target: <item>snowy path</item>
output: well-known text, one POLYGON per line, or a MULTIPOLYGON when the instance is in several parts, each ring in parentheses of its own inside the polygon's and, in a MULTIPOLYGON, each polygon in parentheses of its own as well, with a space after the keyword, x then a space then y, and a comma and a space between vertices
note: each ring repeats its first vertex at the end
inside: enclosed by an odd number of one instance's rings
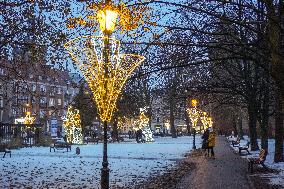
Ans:
MULTIPOLYGON (((12 150, 12 158, 0 158, 0 165, 1 169, 0 178, 0 188, 78 188, 99 188, 101 163, 102 157, 102 144, 95 145, 91 144, 79 146, 81 150, 80 156, 75 155, 75 145, 71 152, 60 151, 50 152, 48 147, 41 147, 25 148, 18 150, 12 150)), ((146 179, 153 174, 159 174, 176 164, 176 160, 183 158, 186 153, 192 148, 192 137, 180 137, 176 139, 166 137, 164 138, 157 138, 155 143, 138 144, 133 141, 124 143, 114 143, 108 145, 110 174, 110 185, 114 188, 117 186, 125 186, 132 185, 146 179)), ((197 145, 201 145, 199 136, 197 139, 197 145)))
POLYGON ((193 161, 196 165, 196 169, 195 169, 182 179, 177 188, 180 189, 202 189, 200 188, 207 189, 249 189, 250 185, 247 178, 247 163, 237 154, 233 153, 228 143, 224 137, 218 137, 215 149, 215 153, 216 159, 214 159, 202 156, 197 157, 189 159, 189 161, 193 161))

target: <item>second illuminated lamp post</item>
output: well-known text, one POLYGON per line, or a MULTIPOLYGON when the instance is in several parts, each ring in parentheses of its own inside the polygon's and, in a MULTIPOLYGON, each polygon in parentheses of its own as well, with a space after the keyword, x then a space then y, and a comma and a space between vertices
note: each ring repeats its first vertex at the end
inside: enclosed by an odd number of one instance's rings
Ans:
POLYGON ((193 107, 194 108, 189 108, 188 107, 187 112, 192 124, 193 136, 193 149, 196 149, 195 139, 196 131, 196 126, 199 118, 199 114, 197 108, 198 101, 196 99, 192 99, 191 104, 193 107))

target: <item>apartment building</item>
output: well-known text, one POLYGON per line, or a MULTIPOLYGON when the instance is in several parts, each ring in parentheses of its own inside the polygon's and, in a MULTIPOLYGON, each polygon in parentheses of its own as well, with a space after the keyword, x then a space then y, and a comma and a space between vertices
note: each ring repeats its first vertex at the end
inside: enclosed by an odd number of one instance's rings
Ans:
POLYGON ((78 92, 79 88, 69 75, 68 72, 53 68, 47 65, 37 64, 28 65, 24 63, 16 66, 14 62, 2 61, 0 63, 0 122, 7 123, 14 123, 15 119, 24 116, 27 111, 31 112, 32 116, 36 117, 35 123, 43 124, 45 131, 53 133, 56 132, 57 128, 62 129, 62 116, 66 114, 67 107, 78 92))

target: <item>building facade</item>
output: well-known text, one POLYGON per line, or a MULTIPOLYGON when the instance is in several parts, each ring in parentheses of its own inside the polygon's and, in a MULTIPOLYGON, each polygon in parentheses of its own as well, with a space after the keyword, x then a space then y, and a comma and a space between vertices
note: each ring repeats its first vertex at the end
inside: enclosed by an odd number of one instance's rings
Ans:
POLYGON ((35 123, 43 124, 45 131, 53 133, 56 132, 57 128, 62 129, 62 118, 66 113, 69 104, 71 104, 74 97, 78 92, 79 88, 69 75, 68 72, 53 68, 51 66, 38 64, 30 66, 22 64, 17 67, 12 62, 0 61, 0 76, 0 122, 7 123, 14 123, 15 119, 25 116, 26 112, 31 112, 31 115, 36 118, 35 123))

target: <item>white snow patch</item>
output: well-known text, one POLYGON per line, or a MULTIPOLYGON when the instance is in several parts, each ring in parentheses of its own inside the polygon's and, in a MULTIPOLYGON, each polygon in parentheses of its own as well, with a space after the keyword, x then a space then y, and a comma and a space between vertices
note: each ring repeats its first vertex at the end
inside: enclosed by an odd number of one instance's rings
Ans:
MULTIPOLYGON (((273 139, 269 139, 268 142, 268 154, 266 158, 265 165, 268 167, 279 171, 279 173, 275 173, 263 174, 261 176, 269 179, 270 183, 273 185, 278 185, 284 187, 284 162, 276 163, 274 161, 275 144, 275 140, 273 139)), ((257 151, 250 151, 251 155, 242 156, 243 158, 258 157, 259 155, 259 150, 257 151)), ((244 139, 240 141, 240 146, 244 145, 249 141, 249 137, 248 136, 244 136, 244 139)), ((234 147, 230 146, 236 151, 234 152, 238 153, 238 147, 234 147)), ((234 138, 228 138, 229 142, 231 143, 232 140, 236 140, 236 138, 232 137, 234 138)), ((258 139, 258 144, 260 148, 261 146, 261 141, 262 140, 258 139)))
MULTIPOLYGON (((103 146, 102 144, 90 144, 86 145, 73 145, 71 153, 65 150, 49 151, 49 147, 40 147, 24 148, 17 150, 12 150, 12 157, 0 158, 0 165, 1 169, 0 176, 0 188, 29 188, 27 187, 37 188, 100 188, 100 180, 103 146), (75 147, 80 147, 81 153, 78 157, 75 153, 75 147)), ((185 154, 192 149, 192 137, 181 137, 177 138, 165 137, 155 138, 156 142, 150 143, 137 143, 133 141, 121 143, 112 143, 108 144, 108 151, 110 174, 110 183, 111 187, 118 186, 127 186, 132 185, 148 178, 154 174, 161 174, 166 170, 170 168, 176 164, 176 160, 183 158, 185 154)), ((200 136, 196 136, 196 143, 197 147, 201 147, 201 141, 200 136)))

